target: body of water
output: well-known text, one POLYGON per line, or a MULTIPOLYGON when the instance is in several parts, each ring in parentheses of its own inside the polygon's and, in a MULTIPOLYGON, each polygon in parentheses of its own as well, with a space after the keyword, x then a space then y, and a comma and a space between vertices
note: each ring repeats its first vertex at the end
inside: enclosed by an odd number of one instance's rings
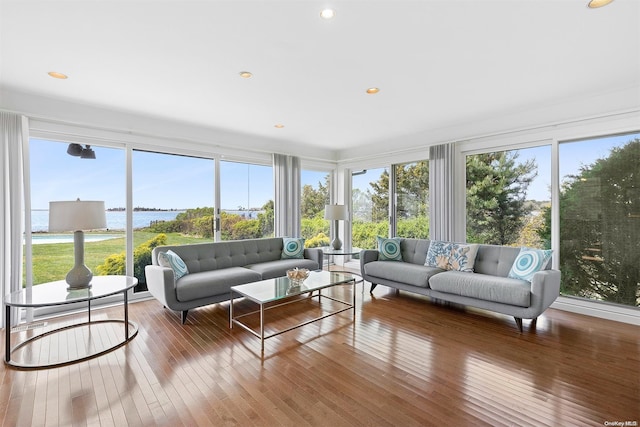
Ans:
MULTIPOLYGON (((152 221, 170 221, 175 219, 177 215, 185 211, 133 211, 133 229, 148 227, 152 221)), ((124 230, 126 226, 126 211, 106 211, 107 230, 124 230)), ((44 232, 48 231, 49 214, 48 210, 33 210, 31 218, 33 232, 44 232)))
MULTIPOLYGON (((175 219, 179 214, 185 211, 133 211, 133 229, 149 227, 151 223, 158 221, 170 221, 175 219)), ((106 211, 107 230, 124 231, 126 226, 126 211, 106 211)), ((37 233, 47 232, 48 228, 49 214, 48 210, 32 210, 32 232, 37 233)), ((246 219, 257 219, 259 214, 265 211, 253 210, 223 210, 228 213, 238 215, 246 219)), ((65 235, 41 235, 35 234, 32 239, 35 244, 37 239, 39 243, 57 243, 56 239, 62 239, 65 235)), ((103 240, 107 238, 121 237, 121 235, 111 234, 93 234, 95 240, 103 240)), ((85 234, 85 241, 89 241, 90 237, 85 234)), ((63 241, 69 241, 68 238, 63 241)))

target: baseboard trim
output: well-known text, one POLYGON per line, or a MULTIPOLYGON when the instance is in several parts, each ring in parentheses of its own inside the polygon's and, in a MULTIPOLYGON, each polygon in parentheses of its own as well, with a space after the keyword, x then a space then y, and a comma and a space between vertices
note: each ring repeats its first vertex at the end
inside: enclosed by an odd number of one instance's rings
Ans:
POLYGON ((562 297, 561 295, 551 306, 551 308, 611 320, 640 326, 640 309, 636 309, 631 307, 627 308, 622 306, 598 302, 590 301, 578 298, 562 297))

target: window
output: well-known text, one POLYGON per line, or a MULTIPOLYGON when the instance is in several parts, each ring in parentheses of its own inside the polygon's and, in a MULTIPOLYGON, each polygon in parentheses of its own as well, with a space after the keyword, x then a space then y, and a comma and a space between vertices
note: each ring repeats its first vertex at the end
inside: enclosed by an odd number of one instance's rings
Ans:
POLYGON ((222 240, 229 240, 268 237, 272 237, 274 233, 273 171, 271 166, 225 161, 220 161, 221 229, 222 240))
MULTIPOLYGON (((136 291, 146 290, 146 281, 143 268, 151 262, 151 252, 154 247, 161 245, 213 241, 215 232, 214 197, 214 160, 210 159, 134 150, 132 163, 133 167, 133 207, 134 265, 134 275, 139 281, 136 291)), ((114 274, 125 274, 121 272, 113 271, 114 274)))
POLYGON ((551 146, 543 146, 514 150, 491 152, 466 156, 466 179, 467 241, 476 243, 544 248, 550 248, 550 227, 544 220, 550 217, 551 146))
POLYGON ((560 194, 560 268, 562 274, 561 294, 636 307, 640 305, 640 182, 640 133, 561 143, 559 147, 559 158, 561 185, 560 194))
MULTIPOLYGON (((74 255, 73 232, 61 233, 48 233, 49 201, 88 200, 105 201, 107 225, 107 230, 91 231, 85 232, 85 263, 95 275, 104 274, 108 258, 114 254, 125 252, 125 214, 119 209, 125 205, 125 149, 74 144, 31 138, 30 143, 30 167, 32 252, 33 256, 24 262, 31 262, 32 274, 31 280, 33 285, 65 279, 66 273, 74 266, 74 255), (83 150, 92 150, 96 158, 81 157, 79 153, 83 150)), ((29 283, 25 276, 23 283, 29 283)))
POLYGON ((305 247, 315 247, 328 246, 330 242, 330 238, 329 221, 324 219, 324 215, 325 205, 330 202, 329 189, 330 191, 330 174, 326 172, 307 170, 303 170, 301 174, 301 237, 305 238, 305 247))
POLYGON ((376 236, 388 236, 389 230, 389 173, 388 168, 379 168, 352 173, 352 246, 360 248, 376 248, 376 236))
POLYGON ((399 237, 429 239, 429 166, 428 161, 420 161, 411 163, 395 165, 393 166, 395 181, 395 204, 394 208, 396 225, 396 231, 394 234, 399 237))

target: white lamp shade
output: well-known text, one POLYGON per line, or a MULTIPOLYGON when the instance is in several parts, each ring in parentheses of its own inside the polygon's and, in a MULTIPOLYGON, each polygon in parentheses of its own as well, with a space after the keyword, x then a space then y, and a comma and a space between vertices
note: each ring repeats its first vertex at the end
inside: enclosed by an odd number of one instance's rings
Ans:
POLYGON ((82 230, 90 230, 106 228, 106 217, 104 201, 77 201, 52 201, 49 205, 49 232, 77 231, 82 230))
POLYGON ((345 220, 349 219, 349 213, 346 205, 339 205, 325 205, 325 214, 324 218, 330 220, 345 220))

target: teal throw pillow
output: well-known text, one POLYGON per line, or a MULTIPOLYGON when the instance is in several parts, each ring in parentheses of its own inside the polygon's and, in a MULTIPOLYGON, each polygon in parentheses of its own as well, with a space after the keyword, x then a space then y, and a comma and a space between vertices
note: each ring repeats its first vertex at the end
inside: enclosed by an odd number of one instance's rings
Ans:
POLYGON ((542 250, 522 247, 507 277, 528 281, 530 282, 534 274, 539 271, 545 269, 552 255, 552 250, 542 250))
POLYGON ((304 258, 304 250, 305 238, 292 238, 284 237, 283 240, 283 248, 282 252, 281 259, 300 259, 304 258))
POLYGON ((400 246, 400 238, 384 238, 380 236, 377 236, 378 253, 378 260, 383 261, 402 261, 402 256, 400 246))
POLYGON ((166 252, 160 252, 158 255, 158 261, 161 266, 171 268, 174 273, 176 281, 189 273, 188 269, 186 265, 179 255, 170 250, 166 252))

